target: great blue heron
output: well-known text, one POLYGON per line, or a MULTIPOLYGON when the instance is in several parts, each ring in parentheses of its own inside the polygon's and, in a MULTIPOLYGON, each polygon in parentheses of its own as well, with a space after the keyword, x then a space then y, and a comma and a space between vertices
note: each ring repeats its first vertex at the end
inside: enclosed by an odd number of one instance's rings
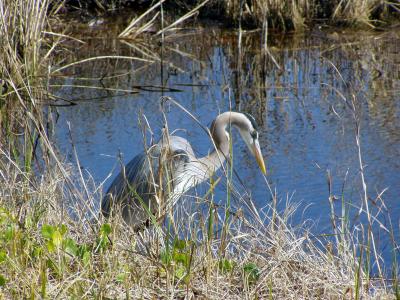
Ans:
POLYGON ((230 111, 218 115, 212 123, 210 131, 215 148, 208 156, 196 158, 190 143, 182 137, 171 135, 164 135, 158 143, 148 149, 145 153, 141 153, 134 157, 122 170, 112 183, 102 201, 101 209, 104 216, 108 217, 112 211, 120 211, 125 222, 135 228, 139 227, 149 221, 151 215, 158 215, 174 205, 181 195, 193 187, 208 179, 215 171, 221 167, 230 152, 230 125, 238 129, 241 136, 256 160, 261 170, 265 174, 266 170, 259 143, 257 127, 255 120, 250 114, 230 111))

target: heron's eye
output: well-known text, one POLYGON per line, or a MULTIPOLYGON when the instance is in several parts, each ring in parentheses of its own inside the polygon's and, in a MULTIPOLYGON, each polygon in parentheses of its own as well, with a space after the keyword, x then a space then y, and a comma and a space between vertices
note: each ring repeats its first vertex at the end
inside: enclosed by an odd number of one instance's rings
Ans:
POLYGON ((251 132, 251 135, 253 139, 258 139, 258 132, 254 130, 255 131, 251 132))

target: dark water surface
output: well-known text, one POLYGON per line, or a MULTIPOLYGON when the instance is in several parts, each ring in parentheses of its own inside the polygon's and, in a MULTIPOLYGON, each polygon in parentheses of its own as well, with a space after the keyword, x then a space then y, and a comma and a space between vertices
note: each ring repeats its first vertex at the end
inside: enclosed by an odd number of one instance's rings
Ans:
MULTIPOLYGON (((364 216, 357 217, 363 194, 355 135, 356 125, 351 103, 354 95, 356 112, 360 119, 361 137, 361 150, 371 208, 375 215, 381 209, 378 219, 390 230, 390 216, 397 243, 399 239, 400 187, 400 31, 374 32, 351 32, 315 31, 294 35, 268 35, 268 53, 262 52, 262 31, 244 32, 239 45, 239 32, 221 29, 217 24, 196 25, 187 29, 168 33, 162 51, 158 37, 148 35, 134 41, 123 41, 115 38, 123 28, 116 19, 89 25, 81 24, 70 25, 75 36, 86 43, 71 42, 71 54, 67 61, 75 61, 94 56, 115 55, 137 57, 148 61, 120 59, 102 59, 76 65, 62 71, 63 76, 53 82, 58 96, 76 102, 75 106, 57 107, 59 116, 55 132, 56 143, 68 160, 72 159, 67 122, 70 122, 81 165, 100 183, 116 167, 112 176, 105 184, 106 189, 118 171, 117 154, 121 151, 125 163, 144 148, 138 119, 140 110, 145 114, 157 137, 162 123, 159 98, 162 94, 158 88, 162 83, 169 88, 164 94, 171 96, 194 114, 205 125, 209 125, 217 114, 230 109, 242 110, 253 114, 259 124, 260 140, 267 166, 267 178, 283 203, 287 200, 301 204, 293 220, 294 225, 309 219, 317 224, 314 228, 315 233, 332 233, 327 175, 329 171, 333 180, 332 194, 339 198, 334 203, 336 213, 340 214, 342 193, 345 201, 353 206, 351 221, 355 224, 366 221, 364 216), (80 86, 99 87, 89 89, 80 86)), ((236 134, 234 166, 259 208, 271 202, 271 195, 253 158, 236 134)), ((199 155, 206 155, 211 145, 203 130, 178 108, 171 106, 167 115, 170 129, 186 129, 179 133, 190 141, 199 155)), ((392 247, 388 234, 377 226, 376 231, 385 259, 390 260, 392 247)), ((223 200, 225 192, 222 187, 217 193, 223 200)))

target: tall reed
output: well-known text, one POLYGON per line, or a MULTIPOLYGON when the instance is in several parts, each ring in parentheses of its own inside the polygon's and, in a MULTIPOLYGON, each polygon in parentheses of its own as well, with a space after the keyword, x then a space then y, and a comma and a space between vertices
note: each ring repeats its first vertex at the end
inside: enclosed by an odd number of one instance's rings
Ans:
POLYGON ((8 148, 18 162, 26 171, 30 170, 35 152, 42 142, 41 136, 46 134, 44 129, 42 116, 41 103, 49 97, 48 82, 52 64, 52 52, 55 48, 59 39, 52 34, 48 16, 57 11, 61 2, 46 0, 5 0, 0 2, 0 77, 3 82, 3 88, 0 96, 2 100, 1 113, 1 135, 4 141, 8 141, 8 148))

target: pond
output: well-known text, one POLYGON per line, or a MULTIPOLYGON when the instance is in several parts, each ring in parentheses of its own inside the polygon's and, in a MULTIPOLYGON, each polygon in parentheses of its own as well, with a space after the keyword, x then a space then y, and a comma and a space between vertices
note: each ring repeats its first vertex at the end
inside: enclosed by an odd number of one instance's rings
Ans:
MULTIPOLYGON (((335 31, 323 28, 298 34, 268 34, 267 52, 264 48, 263 31, 242 31, 225 29, 217 23, 187 23, 185 29, 166 32, 164 44, 152 32, 134 40, 121 40, 117 38, 129 19, 129 15, 83 23, 69 22, 73 36, 85 42, 71 41, 70 57, 65 60, 71 62, 97 56, 121 56, 93 60, 64 69, 61 76, 53 81, 56 95, 60 97, 57 118, 54 141, 67 160, 73 161, 68 122, 82 168, 88 171, 99 185, 112 172, 104 186, 105 190, 119 171, 118 154, 126 162, 143 150, 142 133, 137 117, 143 112, 157 137, 161 136, 162 116, 160 110, 160 95, 168 95, 184 106, 208 127, 218 113, 231 109, 245 111, 252 114, 259 124, 260 141, 267 167, 267 180, 277 193, 282 209, 287 200, 300 206, 292 219, 292 224, 299 224, 309 219, 314 233, 332 233, 328 181, 328 172, 333 180, 331 194, 336 199, 333 203, 336 214, 340 215, 342 197, 352 208, 351 223, 365 222, 365 214, 359 215, 363 194, 360 172, 359 154, 356 142, 356 122, 352 102, 359 121, 362 160, 370 207, 384 227, 394 230, 395 238, 399 242, 400 187, 400 32, 395 30, 380 32, 335 31), (73 101, 76 105, 70 106, 68 101, 73 101)), ((242 141, 234 134, 234 168, 259 209, 271 203, 271 194, 255 161, 242 141)), ((172 105, 166 110, 170 130, 181 129, 178 133, 190 141, 198 155, 206 155, 211 146, 208 136, 188 115, 172 105)), ((390 262, 392 246, 389 235, 376 223, 376 231, 379 236, 379 246, 385 258, 390 262)), ((224 199, 225 191, 222 185, 216 196, 224 199)))

